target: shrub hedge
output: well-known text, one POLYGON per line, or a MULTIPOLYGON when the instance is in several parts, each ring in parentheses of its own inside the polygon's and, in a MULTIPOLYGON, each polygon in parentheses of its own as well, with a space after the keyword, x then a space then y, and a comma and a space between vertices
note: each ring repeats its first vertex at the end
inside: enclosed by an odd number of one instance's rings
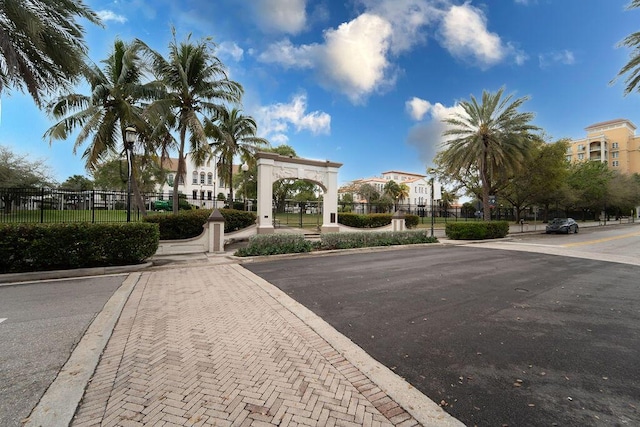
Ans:
POLYGON ((273 234, 256 235, 250 238, 248 246, 237 250, 235 255, 243 257, 292 253, 297 253, 310 252, 314 245, 309 241, 305 240, 304 235, 300 234, 283 234, 277 233, 273 234))
MULTIPOLYGON (((144 222, 154 223, 158 224, 160 232, 160 240, 169 240, 184 239, 199 236, 203 230, 203 226, 211 215, 212 209, 196 209, 198 210, 184 211, 174 214, 164 214, 150 215, 144 218, 144 222)), ((256 222, 257 217, 255 213, 251 212, 227 209, 219 209, 225 220, 225 233, 227 233, 248 227, 256 222)))
POLYGON ((430 236, 428 230, 413 230, 409 231, 383 232, 352 232, 330 233, 322 234, 318 249, 325 250, 368 247, 428 243, 437 243, 437 238, 430 236))
POLYGON ((159 242, 158 225, 141 223, 103 224, 78 223, 54 224, 0 224, 0 273, 7 273, 121 265, 136 264, 142 262, 157 252, 159 242))
POLYGON ((506 221, 474 222, 459 222, 447 223, 445 229, 445 233, 447 237, 453 240, 475 240, 501 238, 505 237, 509 231, 509 223, 506 221))
MULTIPOLYGON (((366 214, 344 213, 338 213, 338 223, 351 227, 358 228, 376 228, 385 226, 391 224, 393 214, 366 214)), ((405 214, 405 224, 407 228, 413 228, 417 226, 419 222, 419 216, 411 214, 405 214)))

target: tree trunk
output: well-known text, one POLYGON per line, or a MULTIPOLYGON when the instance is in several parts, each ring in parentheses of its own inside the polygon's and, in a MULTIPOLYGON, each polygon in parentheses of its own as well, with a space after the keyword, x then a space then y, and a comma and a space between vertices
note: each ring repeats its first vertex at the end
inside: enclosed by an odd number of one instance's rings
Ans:
POLYGON ((483 217, 484 221, 491 221, 491 209, 489 201, 489 196, 490 184, 487 177, 487 161, 486 142, 485 144, 483 154, 483 158, 481 159, 480 172, 481 183, 482 187, 483 217))
POLYGON ((233 157, 230 158, 229 165, 229 208, 233 210, 233 200, 234 202, 233 195, 233 157))
POLYGON ((134 196, 135 203, 137 207, 141 212, 143 217, 147 215, 147 212, 145 204, 139 189, 138 183, 136 177, 136 170, 133 166, 135 165, 133 150, 131 150, 131 163, 132 167, 131 176, 131 185, 134 196))
POLYGON ((176 176, 174 180, 173 193, 172 210, 173 214, 177 214, 179 207, 178 188, 181 178, 184 173, 184 149, 186 133, 186 128, 180 128, 180 143, 178 161, 178 167, 176 172, 176 176))

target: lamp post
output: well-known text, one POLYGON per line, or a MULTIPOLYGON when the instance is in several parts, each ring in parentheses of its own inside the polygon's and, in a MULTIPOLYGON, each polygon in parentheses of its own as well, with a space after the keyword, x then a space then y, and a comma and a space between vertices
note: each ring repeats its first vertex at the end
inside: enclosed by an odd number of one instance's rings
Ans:
POLYGON ((127 222, 130 222, 131 216, 131 191, 132 169, 132 149, 133 145, 136 141, 138 136, 137 130, 133 126, 128 126, 125 130, 125 137, 126 143, 125 148, 127 156, 128 171, 127 188, 127 222))
POLYGON ((244 210, 247 211, 247 182, 247 177, 246 177, 249 167, 246 161, 241 165, 241 169, 243 172, 243 183, 244 189, 243 187, 244 205, 244 210))

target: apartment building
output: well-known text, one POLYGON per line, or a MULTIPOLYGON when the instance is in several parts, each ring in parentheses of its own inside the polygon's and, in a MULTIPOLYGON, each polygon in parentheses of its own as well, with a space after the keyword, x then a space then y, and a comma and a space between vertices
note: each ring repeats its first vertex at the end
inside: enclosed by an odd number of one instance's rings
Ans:
MULTIPOLYGON (((381 177, 366 178, 355 180, 341 187, 338 191, 339 196, 346 193, 352 194, 354 203, 360 203, 367 202, 357 192, 361 184, 370 184, 382 194, 384 190, 384 186, 390 181, 393 181, 399 184, 405 184, 409 189, 409 194, 407 198, 399 201, 400 204, 406 204, 416 206, 423 205, 421 206, 429 205, 431 200, 431 179, 426 175, 393 170, 382 172, 381 177)), ((441 200, 441 184, 436 181, 434 184, 434 200, 441 200)))
POLYGON ((640 173, 640 137, 635 136, 636 127, 632 122, 626 119, 617 119, 594 124, 585 128, 587 134, 584 139, 572 140, 567 152, 567 160, 571 162, 596 161, 607 163, 610 169, 627 174, 640 173))

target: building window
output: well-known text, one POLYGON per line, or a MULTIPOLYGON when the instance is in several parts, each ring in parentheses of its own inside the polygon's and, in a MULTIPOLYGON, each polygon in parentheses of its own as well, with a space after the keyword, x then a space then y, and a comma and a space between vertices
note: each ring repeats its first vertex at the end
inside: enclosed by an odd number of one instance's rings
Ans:
POLYGON ((173 186, 174 182, 174 175, 172 174, 168 174, 167 179, 167 183, 169 186, 173 186))
POLYGON ((206 173, 202 172, 200 174, 200 184, 205 184, 205 174, 206 173))
POLYGON ((192 199, 197 200, 197 190, 193 190, 192 193, 192 199))
POLYGON ((207 174, 207 185, 212 185, 213 183, 213 175, 211 172, 207 174))
POLYGON ((571 162, 572 158, 572 156, 568 155, 570 156, 566 156, 566 160, 567 162, 571 162))
POLYGON ((203 200, 205 199, 205 191, 201 191, 200 194, 200 199, 203 200))
POLYGON ((617 150, 616 152, 612 152, 612 158, 619 158, 619 153, 617 150))
POLYGON ((581 145, 578 145, 578 151, 583 151, 585 150, 585 146, 583 144, 579 144, 581 145))
POLYGON ((618 167, 619 166, 619 162, 618 160, 614 160, 612 163, 613 168, 614 167, 618 167))
POLYGON ((584 153, 579 153, 578 156, 578 160, 584 160, 584 153))
POLYGON ((613 144, 612 142, 612 149, 618 149, 619 147, 619 146, 618 142, 614 142, 613 144))
POLYGON ((197 184, 198 180, 197 182, 197 173, 195 170, 192 174, 192 184, 197 184))
POLYGON ((212 196, 213 192, 211 191, 207 191, 207 200, 212 200, 212 196))

